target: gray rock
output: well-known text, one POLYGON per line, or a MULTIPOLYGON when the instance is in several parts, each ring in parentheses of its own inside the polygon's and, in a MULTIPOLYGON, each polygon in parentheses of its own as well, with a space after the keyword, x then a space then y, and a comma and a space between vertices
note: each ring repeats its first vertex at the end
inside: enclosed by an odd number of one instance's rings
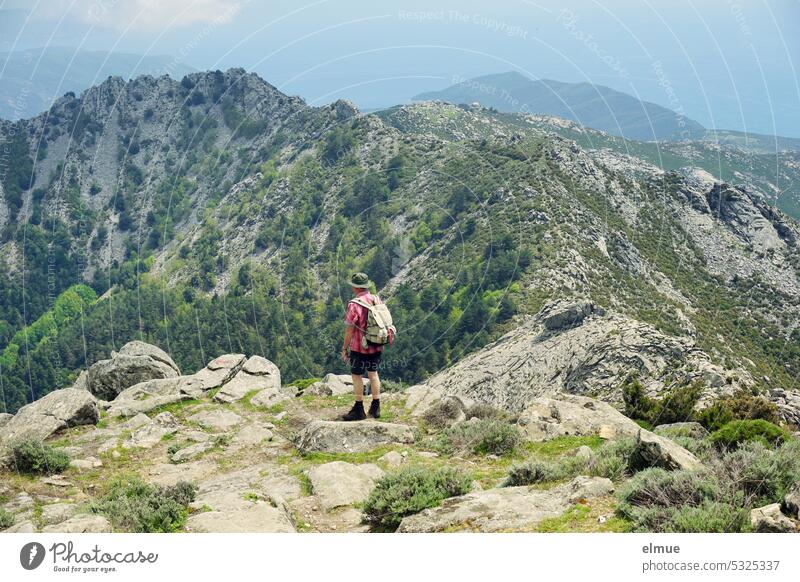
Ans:
POLYGON ((195 458, 214 447, 214 445, 209 442, 200 442, 180 449, 172 455, 171 460, 176 463, 181 463, 195 458))
POLYGON ((251 503, 243 509, 228 511, 215 511, 205 512, 193 515, 187 520, 186 530, 190 532, 245 533, 290 533, 296 531, 287 511, 284 507, 277 507, 267 502, 259 500, 251 503))
POLYGON ((171 378, 159 378, 141 382, 122 391, 117 396, 110 404, 108 411, 109 416, 131 416, 150 411, 161 406, 199 397, 205 390, 205 383, 200 379, 194 376, 182 376, 171 378))
POLYGON ((636 436, 641 429, 639 425, 607 403, 587 397, 567 394, 559 394, 552 397, 541 397, 534 399, 518 418, 518 425, 526 440, 536 442, 548 440, 561 436, 601 436, 607 439, 636 436))
POLYGON ((228 403, 240 400, 248 393, 256 390, 261 391, 268 390, 279 392, 281 388, 281 379, 280 372, 275 364, 259 356, 253 356, 247 360, 240 371, 218 391, 214 398, 217 402, 228 403))
MULTIPOLYGON (((443 394, 465 397, 513 412, 520 412, 540 397, 563 393, 596 395, 598 399, 613 403, 622 403, 621 385, 630 374, 635 374, 649 394, 656 396, 677 377, 690 382, 698 379, 709 370, 718 369, 721 376, 728 377, 728 373, 711 363, 708 355, 701 351, 690 338, 669 336, 649 325, 620 314, 608 314, 602 317, 589 316, 579 325, 555 331, 547 329, 539 318, 534 318, 478 351, 466 356, 449 368, 431 376, 422 386, 437 390, 443 394)), ((733 390, 739 386, 750 386, 754 381, 746 371, 736 369, 731 385, 720 388, 708 388, 709 392, 733 390)), ((433 397, 433 393, 418 388, 408 390, 408 407, 420 408, 420 401, 433 397)))
POLYGON ((260 423, 252 423, 242 427, 234 437, 230 444, 231 449, 236 450, 248 447, 254 447, 260 445, 266 441, 271 441, 275 436, 272 430, 274 425, 267 425, 260 423))
POLYGON ((95 457, 91 457, 84 459, 74 459, 70 461, 70 467, 76 469, 80 472, 91 470, 97 468, 102 467, 103 464, 101 460, 95 457))
POLYGON ((71 518, 77 510, 77 504, 73 503, 57 503, 53 504, 45 505, 41 507, 41 523, 46 526, 61 523, 71 518))
POLYGON ((123 444, 124 448, 151 448, 156 445, 167 435, 176 433, 181 427, 177 420, 171 413, 165 412, 159 414, 148 423, 135 430, 123 444))
POLYGON ((633 466, 640 467, 659 467, 669 470, 697 470, 702 468, 702 463, 690 452, 671 440, 642 429, 637 438, 637 443, 630 461, 633 466))
POLYGON ((227 383, 237 374, 247 360, 243 354, 228 354, 219 357, 213 360, 204 368, 193 375, 193 377, 201 381, 203 386, 203 391, 209 391, 220 387, 227 383))
POLYGON ((136 341, 126 344, 119 353, 113 352, 110 359, 98 361, 89 368, 86 380, 87 389, 98 397, 109 401, 115 399, 120 393, 134 385, 154 379, 174 378, 180 375, 179 369, 167 354, 155 346, 136 341))
POLYGON ((44 440, 62 429, 74 426, 88 424, 96 424, 99 419, 99 411, 94 397, 87 391, 68 388, 54 391, 36 401, 21 408, 0 430, 0 463, 9 456, 8 447, 18 440, 29 438, 44 440))
POLYGON ((753 509, 750 515, 751 525, 754 531, 758 533, 779 533, 796 532, 798 529, 798 524, 794 521, 781 513, 781 508, 779 503, 775 503, 762 507, 753 509))
POLYGON ((299 432, 296 444, 297 449, 302 452, 363 452, 372 450, 381 445, 391 443, 397 443, 408 444, 414 442, 414 434, 411 427, 404 425, 371 421, 351 422, 314 420, 299 432))
POLYGON ((311 468, 308 472, 308 476, 313 493, 318 499, 321 507, 326 511, 343 506, 351 505, 365 501, 368 497, 378 479, 385 473, 374 464, 357 465, 340 461, 336 461, 311 468))
POLYGON ((797 482, 785 496, 782 507, 783 511, 792 518, 800 520, 800 482, 797 482))
POLYGON ((35 529, 33 523, 27 520, 19 522, 4 530, 3 529, 3 533, 34 533, 35 529))
POLYGON ((785 422, 796 426, 800 426, 800 391, 795 390, 789 391, 782 389, 770 389, 769 399, 777 406, 782 419, 785 422))
POLYGON ((42 529, 42 533, 109 533, 113 531, 110 523, 106 518, 99 515, 81 514, 60 523, 48 526, 42 529))
POLYGON ((581 324, 585 318, 600 310, 591 302, 583 300, 571 302, 557 301, 544 306, 537 316, 537 317, 548 330, 554 331, 576 326, 581 324))
POLYGON ((678 423, 663 424, 656 427, 653 431, 655 434, 669 438, 682 437, 690 437, 698 439, 704 438, 710 434, 702 425, 696 422, 676 422, 678 423))
POLYGON ((443 500, 441 507, 426 509, 420 513, 404 518, 397 532, 436 532, 460 528, 482 532, 511 531, 530 528, 546 519, 558 517, 574 504, 594 497, 610 495, 614 489, 611 480, 603 478, 578 477, 567 484, 546 490, 532 489, 525 486, 492 489, 472 492, 463 496, 443 500))
POLYGON ((19 513, 33 508, 35 503, 32 497, 27 492, 21 491, 8 502, 4 507, 6 510, 12 513, 19 513))
POLYGON ((13 416, 12 414, 6 413, 0 413, 0 429, 4 426, 10 421, 13 416))
POLYGON ((188 418, 189 421, 197 423, 204 428, 215 431, 224 432, 228 431, 242 422, 242 417, 228 410, 220 409, 214 409, 200 412, 193 415, 188 418))

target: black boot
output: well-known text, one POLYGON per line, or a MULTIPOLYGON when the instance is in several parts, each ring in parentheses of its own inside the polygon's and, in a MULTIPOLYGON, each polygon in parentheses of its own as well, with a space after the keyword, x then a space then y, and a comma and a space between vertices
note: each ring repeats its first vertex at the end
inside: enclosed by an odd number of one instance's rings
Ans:
POLYGON ((366 415, 364 411, 363 401, 356 401, 353 407, 347 414, 343 415, 342 420, 347 421, 357 421, 366 419, 366 415))
POLYGON ((373 418, 376 419, 380 418, 380 399, 372 399, 368 414, 373 418))

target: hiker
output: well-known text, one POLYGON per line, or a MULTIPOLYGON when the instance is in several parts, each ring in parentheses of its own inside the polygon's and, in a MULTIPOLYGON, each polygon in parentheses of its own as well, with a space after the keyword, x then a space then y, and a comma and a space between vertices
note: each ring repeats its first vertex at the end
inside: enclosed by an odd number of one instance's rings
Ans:
POLYGON ((368 414, 377 420, 380 416, 380 381, 378 370, 381 360, 383 345, 391 342, 395 331, 389 311, 377 296, 369 292, 370 284, 368 276, 363 273, 354 273, 348 282, 355 297, 348 303, 345 319, 345 327, 344 340, 341 353, 342 360, 350 365, 354 389, 355 404, 349 412, 341 418, 347 422, 366 419, 363 403, 364 393, 363 375, 365 371, 370 381, 371 402, 368 414))

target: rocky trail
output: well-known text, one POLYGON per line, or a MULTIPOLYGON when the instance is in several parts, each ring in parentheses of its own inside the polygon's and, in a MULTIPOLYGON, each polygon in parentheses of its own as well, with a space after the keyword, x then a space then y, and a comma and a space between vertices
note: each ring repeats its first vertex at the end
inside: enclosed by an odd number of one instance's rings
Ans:
MULTIPOLYGON (((472 479, 471 490, 403 518, 397 531, 624 531, 627 525, 615 516, 616 493, 625 478, 574 473, 533 485, 506 486, 509 470, 521 462, 545 462, 557 458, 568 463, 581 456, 590 461, 603 443, 635 438, 634 454, 639 465, 675 471, 703 472, 703 462, 670 435, 694 433, 699 439, 708 434, 697 422, 646 430, 605 401, 564 391, 528 394, 512 414, 493 407, 474 390, 448 390, 447 373, 433 377, 432 382, 382 394, 382 418, 350 423, 337 420, 352 403, 352 379, 332 374, 311 383, 282 384, 279 368, 263 357, 227 353, 195 373, 184 376, 168 355, 156 347, 135 340, 82 373, 74 387, 55 391, 11 414, 0 417, 0 509, 7 517, 7 532, 88 532, 123 531, 92 506, 117 477, 135 475, 145 483, 166 487, 189 481, 197 490, 179 530, 191 532, 370 532, 362 509, 380 479, 406 468, 452 468, 472 479), (442 449, 439 437, 446 428, 464 428, 499 416, 519 440, 507 453, 442 449), (57 474, 33 475, 15 469, 12 447, 21 440, 33 438, 67 454, 70 466, 57 474)), ((795 530, 800 522, 768 505, 753 518, 795 530)), ((487 354, 509 344, 502 340, 482 353, 487 354)), ((450 380, 470 369, 459 363, 450 380)), ((779 394, 785 409, 795 395, 779 394)))

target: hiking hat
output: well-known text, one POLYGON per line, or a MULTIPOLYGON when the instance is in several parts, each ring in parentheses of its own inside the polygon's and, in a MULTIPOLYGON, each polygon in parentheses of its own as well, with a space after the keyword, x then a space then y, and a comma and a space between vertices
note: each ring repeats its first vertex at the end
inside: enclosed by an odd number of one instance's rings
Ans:
POLYGON ((348 282, 351 287, 358 288, 368 289, 370 285, 369 277, 365 273, 359 272, 352 275, 348 282))

